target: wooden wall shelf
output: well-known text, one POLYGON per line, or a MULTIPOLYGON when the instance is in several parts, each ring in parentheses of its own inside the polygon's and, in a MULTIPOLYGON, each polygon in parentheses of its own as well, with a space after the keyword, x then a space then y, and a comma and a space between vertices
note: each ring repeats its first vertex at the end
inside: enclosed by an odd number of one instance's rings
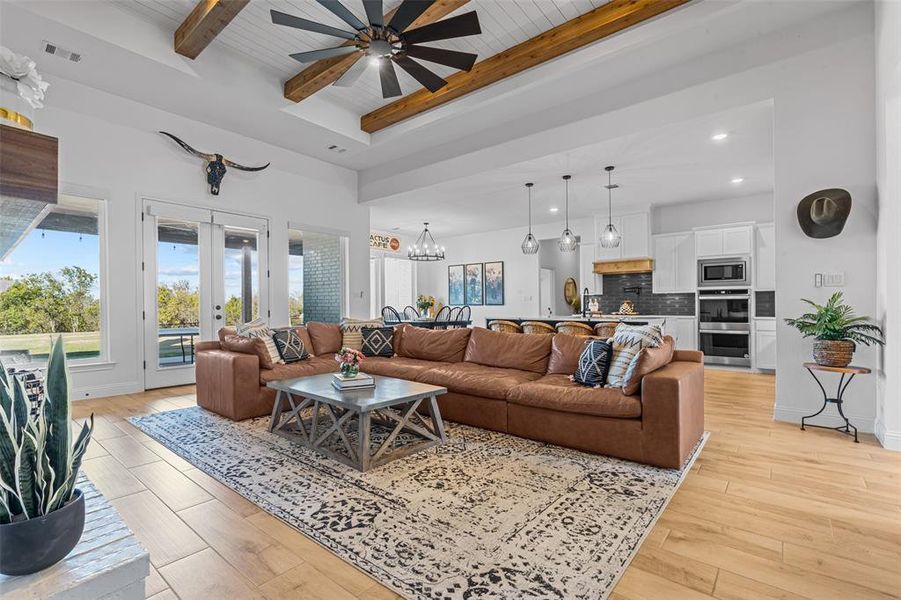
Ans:
POLYGON ((623 274, 646 273, 652 272, 653 268, 653 258, 645 257, 647 258, 621 259, 598 261, 593 261, 593 272, 600 275, 609 274, 623 274))

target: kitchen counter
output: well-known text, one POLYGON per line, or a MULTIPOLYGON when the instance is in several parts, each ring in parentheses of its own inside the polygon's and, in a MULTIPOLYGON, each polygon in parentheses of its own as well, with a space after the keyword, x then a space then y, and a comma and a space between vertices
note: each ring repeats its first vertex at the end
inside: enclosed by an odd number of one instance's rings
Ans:
POLYGON ((665 316, 645 315, 604 315, 597 317, 588 317, 584 318, 577 315, 553 315, 549 316, 523 316, 496 318, 492 318, 486 319, 486 327, 493 321, 502 320, 510 321, 518 324, 524 321, 535 321, 547 323, 551 325, 555 325, 560 322, 581 322, 593 327, 595 325, 601 323, 613 323, 624 322, 638 324, 657 324, 662 325, 666 318, 665 316))

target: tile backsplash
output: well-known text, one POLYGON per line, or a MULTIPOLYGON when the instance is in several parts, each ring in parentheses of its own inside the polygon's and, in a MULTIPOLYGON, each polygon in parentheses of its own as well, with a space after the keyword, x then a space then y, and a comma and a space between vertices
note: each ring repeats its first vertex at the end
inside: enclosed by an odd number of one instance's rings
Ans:
POLYGON ((653 294, 652 289, 652 273, 640 273, 638 274, 610 275, 603 275, 603 294, 593 296, 597 298, 603 313, 612 313, 617 311, 624 300, 628 299, 633 302, 639 314, 654 315, 695 316, 695 293, 665 294, 653 294))

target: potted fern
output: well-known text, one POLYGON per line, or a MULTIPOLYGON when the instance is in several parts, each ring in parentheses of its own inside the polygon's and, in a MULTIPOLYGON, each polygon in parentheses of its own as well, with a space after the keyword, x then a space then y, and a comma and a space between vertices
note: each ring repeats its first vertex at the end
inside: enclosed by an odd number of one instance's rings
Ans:
POLYGON ((71 444, 69 385, 62 338, 58 338, 51 346, 45 381, 45 398, 39 407, 33 408, 21 381, 9 374, 0 362, 0 573, 7 575, 23 575, 39 571, 61 560, 73 549, 82 535, 85 517, 84 495, 75 486, 82 458, 89 442, 93 427, 93 417, 82 428, 75 441, 71 444))
POLYGON ((833 367, 845 367, 850 364, 857 342, 865 345, 884 344, 882 329, 871 322, 869 317, 855 316, 853 308, 843 302, 842 292, 836 292, 828 300, 824 306, 807 299, 801 299, 814 308, 815 312, 807 313, 793 319, 784 319, 787 324, 798 329, 804 337, 814 337, 813 356, 816 364, 833 367))

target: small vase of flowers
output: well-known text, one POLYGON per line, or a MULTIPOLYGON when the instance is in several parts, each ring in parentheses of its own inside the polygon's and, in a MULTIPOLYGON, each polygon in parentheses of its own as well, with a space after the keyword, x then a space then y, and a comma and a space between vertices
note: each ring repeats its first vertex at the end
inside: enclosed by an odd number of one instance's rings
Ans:
POLYGON ((419 295, 416 301, 416 305, 419 311, 421 317, 429 317, 429 313, 430 309, 434 306, 436 301, 433 295, 419 295))
POLYGON ((364 355, 360 351, 347 347, 343 347, 335 357, 336 361, 340 364, 340 370, 342 375, 347 378, 351 378, 356 377, 359 373, 359 366, 363 359, 364 355))

